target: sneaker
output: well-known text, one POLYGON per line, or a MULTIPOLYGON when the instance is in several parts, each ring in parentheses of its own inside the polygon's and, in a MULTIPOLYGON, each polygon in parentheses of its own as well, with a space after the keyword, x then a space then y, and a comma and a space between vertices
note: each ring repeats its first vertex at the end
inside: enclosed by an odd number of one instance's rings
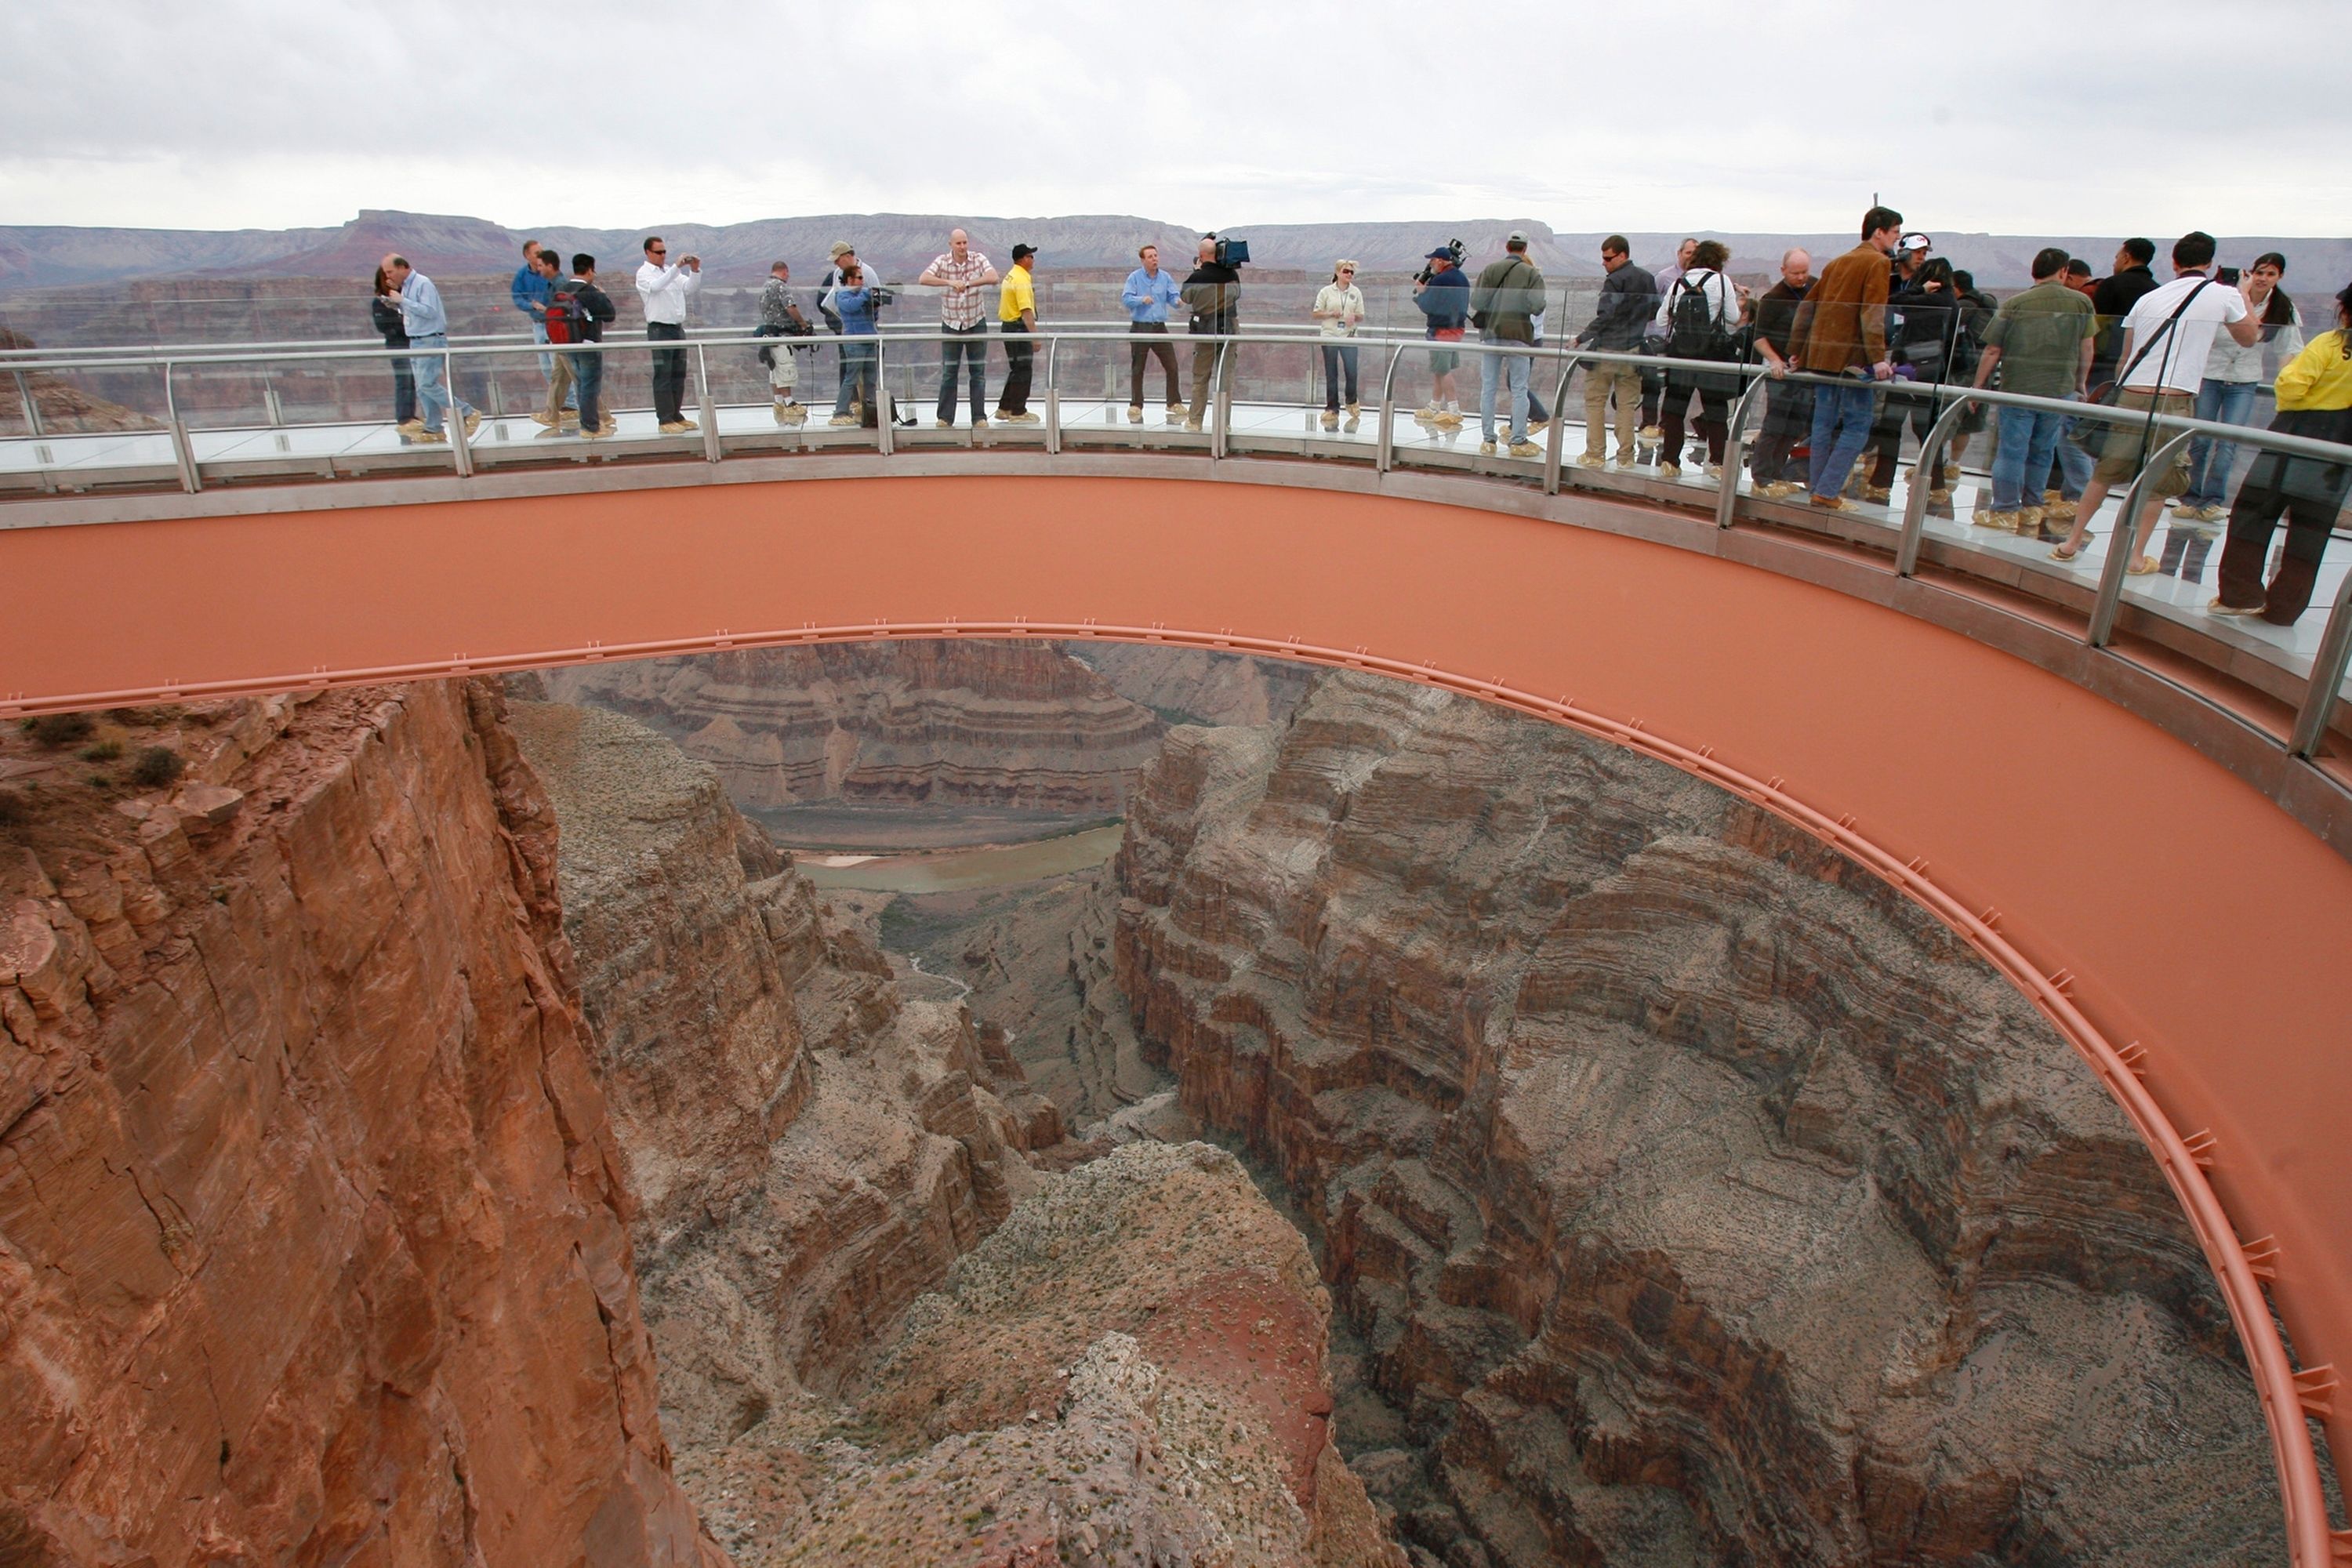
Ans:
POLYGON ((1706 476, 1712 479, 1720 479, 1722 476, 1721 465, 1710 462, 1705 465, 1703 470, 1706 476))
POLYGON ((2044 508, 2028 506, 2019 509, 2016 531, 2021 536, 2030 535, 2040 531, 2044 517, 2044 508))
POLYGON ((1321 428, 1328 430, 1337 429, 1339 422, 1339 416, 1336 411, 1328 410, 1322 414, 1320 420, 1321 428))
POLYGON ((942 429, 950 429, 954 427, 952 419, 935 418, 933 427, 942 429))
POLYGON ((464 433, 468 439, 475 436, 481 425, 483 416, 478 410, 469 409, 465 416, 464 426, 464 433))
POLYGON ((1202 422, 1188 417, 1183 420, 1183 427, 1187 432, 1197 433, 1202 430, 1202 422))
POLYGON ((991 422, 988 416, 975 412, 971 417, 971 425, 974 429, 985 428, 991 422))
MULTIPOLYGON (((845 427, 856 426, 860 422, 855 415, 843 414, 832 416, 828 421, 829 426, 835 427, 845 427)), ((672 427, 668 426, 663 426, 662 430, 668 431, 672 427)))
POLYGON ((1872 503, 1885 504, 1891 500, 1891 488, 1870 485, 1864 485, 1863 499, 1872 503))
POLYGON ((1465 423, 1464 416, 1458 412, 1448 410, 1441 412, 1433 417, 1430 422, 1434 426, 1446 429, 1459 429, 1465 423))
POLYGON ((807 405, 793 403, 785 405, 778 412, 779 422, 795 426, 804 424, 808 416, 807 405))
POLYGON ((1171 423, 1189 419, 1189 409, 1187 405, 1180 402, 1171 402, 1165 405, 1164 416, 1171 423))
POLYGON ((1496 455, 1497 449, 1496 443, 1491 439, 1487 439, 1481 442, 1480 451, 1482 455, 1488 456, 1496 455))
POLYGON ((528 416, 532 422, 543 426, 553 428, 559 424, 558 420, 550 418, 544 412, 533 411, 528 416))
POLYGON ((1757 492, 1761 498, 1778 500, 1795 495, 1805 488, 1795 482, 1783 479, 1768 483, 1757 492))
POLYGON ((413 442, 418 444, 446 444, 448 438, 446 431, 420 429, 408 437, 413 442))
POLYGON ((1588 453, 1579 456, 1575 460, 1578 467, 1594 469, 1605 468, 1608 465, 1605 458, 1598 454, 1588 453))
POLYGON ((1630 469, 1638 466, 1639 460, 1637 455, 1620 450, 1610 465, 1616 469, 1630 469))
POLYGON ((1530 421, 1526 433, 1529 438, 1544 434, 1548 429, 1551 421, 1545 419, 1530 421))
POLYGON ((2182 497, 2170 503, 2168 510, 2180 518, 2192 521, 2198 517, 2200 510, 2200 503, 2182 497))
POLYGON ((2044 511, 2044 521, 2054 523, 2058 522, 2072 523, 2077 518, 2077 508, 2075 502, 2059 500, 2045 500, 2044 511))
POLYGON ((424 431, 425 427, 423 420, 417 416, 395 424, 394 429, 412 436, 424 431))
POLYGON ((614 433, 616 426, 609 419, 604 426, 593 427, 583 425, 577 432, 583 439, 593 440, 606 438, 614 433))
POLYGON ((2228 605, 2217 597, 2208 602, 2208 613, 2218 616, 2240 617, 2257 616, 2263 613, 2264 605, 2235 606, 2228 605))
POLYGON ((1031 426, 1043 424, 1042 416, 1034 412, 1025 411, 1007 417, 1013 422, 1031 426))
POLYGON ((1140 424, 1143 419, 1143 413, 1140 405, 1130 405, 1127 409, 1126 414, 1128 421, 1132 424, 1140 424))
POLYGON ((1657 465, 1659 476, 1664 479, 1680 479, 1682 472, 1680 465, 1671 461, 1664 461, 1657 465))
POLYGON ((1654 425, 1647 425, 1640 427, 1637 433, 1638 439, 1644 443, 1656 443, 1661 441, 1663 437, 1662 428, 1654 425))
POLYGON ((1523 440, 1510 444, 1508 450, 1511 456, 1522 458, 1537 458, 1544 456, 1544 448, 1533 441, 1523 440))
POLYGON ((2013 533, 2020 531, 2021 514, 2018 510, 1980 510, 1974 513, 1971 519, 1973 526, 1997 531, 2013 533))
POLYGON ((1949 488, 1939 486, 1930 489, 1929 499, 1931 505, 1948 505, 1952 499, 1952 492, 1949 488))
POLYGON ((1344 405, 1344 411, 1347 417, 1351 421, 1358 419, 1360 416, 1360 405, 1353 402, 1344 405))
POLYGON ((2198 509, 2197 519, 2200 523, 2210 524, 2225 521, 2229 514, 2225 507, 2216 504, 2209 504, 2198 509))
MULTIPOLYGON (((657 425, 657 431, 666 435, 677 435, 686 433, 694 427, 683 421, 673 421, 657 425)), ((843 423, 839 419, 835 423, 843 423)))

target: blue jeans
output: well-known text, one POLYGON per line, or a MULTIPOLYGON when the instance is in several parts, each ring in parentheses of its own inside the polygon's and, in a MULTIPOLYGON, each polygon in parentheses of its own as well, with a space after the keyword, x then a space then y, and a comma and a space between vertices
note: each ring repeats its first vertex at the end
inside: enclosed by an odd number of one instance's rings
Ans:
POLYGON ((1496 438, 1495 412, 1498 383, 1508 384, 1509 440, 1515 444, 1527 441, 1529 360, 1522 355, 1489 353, 1480 355, 1482 437, 1490 442, 1496 438))
MULTIPOLYGON (((2239 450, 2233 444, 2210 437, 2193 438, 2189 448, 2189 484, 2179 503, 2182 507, 2226 506, 2239 450)), ((2192 416, 2201 421, 2234 425, 2247 424, 2259 389, 2256 383, 2224 382, 2208 378, 2201 382, 2192 416)))
MULTIPOLYGON (((543 379, 552 384, 555 374, 555 354, 551 352, 541 353, 538 358, 543 379)), ((542 345, 550 342, 544 321, 534 317, 532 321, 532 331, 535 341, 542 345)), ((576 392, 568 390, 562 406, 569 408, 576 406, 576 392)))
POLYGON ((2025 487, 2028 475, 2046 479, 2053 454, 2070 417, 2059 412, 2001 405, 1998 412, 1998 447, 1992 467, 1992 510, 2011 512, 2027 504, 2040 505, 2044 486, 2037 482, 2029 497, 2025 487))
POLYGON ((874 406, 877 345, 869 339, 845 337, 841 344, 841 382, 834 412, 836 417, 849 415, 853 397, 860 399, 869 407, 874 406))
POLYGON ((583 429, 601 428, 603 419, 600 405, 601 384, 604 370, 604 356, 601 352, 572 353, 570 357, 573 378, 573 387, 583 429))
MULTIPOLYGON (((2070 502, 2079 500, 2094 474, 2097 458, 2074 438, 2082 422, 2071 416, 2065 419, 2062 435, 2054 451, 2059 481, 2057 488, 2064 500, 2070 502)), ((2029 471, 2028 482, 2039 491, 2049 490, 2051 475, 2045 468, 2038 478, 2029 471)), ((2069 393, 2066 401, 2081 401, 2080 395, 2069 393)))
POLYGON ((444 384, 441 353, 448 343, 446 332, 411 338, 411 346, 422 351, 409 361, 415 381, 417 405, 428 434, 442 431, 446 411, 462 416, 475 412, 471 405, 454 396, 444 384))
POLYGON ((1360 349, 1354 344, 1326 342, 1320 349, 1327 390, 1326 411, 1336 413, 1343 402, 1352 407, 1360 403, 1360 349), (1345 395, 1341 395, 1341 384, 1344 372, 1345 395))
POLYGON ((937 420, 950 424, 956 417, 960 362, 969 364, 971 405, 975 415, 985 412, 985 371, 988 351, 987 327, 984 322, 966 329, 942 328, 950 335, 941 345, 942 369, 936 410, 937 420))
POLYGON ((1811 495, 1827 500, 1840 496, 1853 466, 1869 442, 1874 429, 1874 382, 1844 375, 1832 384, 1815 384, 1810 443, 1811 495))

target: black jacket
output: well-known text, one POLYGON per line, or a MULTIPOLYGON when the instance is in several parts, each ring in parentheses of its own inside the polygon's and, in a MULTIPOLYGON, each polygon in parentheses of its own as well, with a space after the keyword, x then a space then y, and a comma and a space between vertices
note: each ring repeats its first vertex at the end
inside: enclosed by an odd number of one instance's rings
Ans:
POLYGON ((1212 261, 1196 267, 1181 285, 1180 294, 1191 310, 1190 331, 1196 334, 1229 334, 1238 331, 1239 271, 1233 267, 1212 261))
POLYGON ((410 346, 410 341, 404 330, 404 317, 395 299, 388 296, 373 296, 371 302, 371 311, 374 329, 382 334, 386 348, 399 348, 410 346))
POLYGON ((1601 285, 1595 315, 1577 338, 1578 345, 1610 352, 1630 352, 1639 348, 1656 313, 1659 297, 1655 279, 1646 269, 1628 262, 1607 275, 1601 285))
POLYGON ((616 319, 617 310, 610 297, 592 283, 573 277, 556 285, 556 293, 576 296, 586 318, 582 329, 583 342, 601 342, 604 325, 616 319))
POLYGON ((1889 299, 1889 317, 1901 319, 1889 333, 1890 353, 1896 363, 1913 364, 1922 381, 1950 380, 1955 365, 1952 353, 1964 304, 1948 284, 1932 292, 1916 281, 1902 289, 1889 299))
POLYGON ((2120 353, 2124 321, 2140 298, 2160 287, 2149 267, 2135 265, 2095 283, 2091 299, 2099 318, 2099 333, 2095 340, 2091 378, 2094 384, 2111 377, 2120 353))
POLYGON ((1797 313, 1806 294, 1811 291, 1811 282, 1804 290, 1793 290, 1782 280, 1756 299, 1753 336, 1769 345, 1785 358, 1790 353, 1790 339, 1797 313))

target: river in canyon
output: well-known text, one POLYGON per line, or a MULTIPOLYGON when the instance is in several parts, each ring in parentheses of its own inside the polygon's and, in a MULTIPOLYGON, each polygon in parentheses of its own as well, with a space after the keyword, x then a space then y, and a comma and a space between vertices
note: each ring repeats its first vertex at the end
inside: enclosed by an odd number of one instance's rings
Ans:
POLYGON ((1124 836, 1124 826, 1111 825, 1026 844, 984 847, 928 854, 873 856, 796 853, 798 868, 813 887, 822 890, 843 889, 913 894, 967 892, 1026 884, 1101 866, 1117 853, 1124 836))

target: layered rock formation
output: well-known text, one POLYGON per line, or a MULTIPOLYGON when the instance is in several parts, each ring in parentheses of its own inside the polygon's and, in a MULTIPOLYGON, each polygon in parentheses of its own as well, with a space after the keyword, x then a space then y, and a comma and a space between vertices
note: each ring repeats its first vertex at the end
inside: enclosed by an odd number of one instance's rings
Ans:
POLYGON ((1155 754, 1161 723, 1149 710, 1118 695, 1097 675, 1048 643, 945 639, 757 649, 685 658, 578 667, 548 675, 550 694, 631 714, 676 740, 688 754, 715 766, 736 804, 754 809, 816 800, 959 804, 1103 814, 1120 811, 1135 775, 1155 754))
POLYGON ((723 1564, 670 1473, 629 1247, 627 1183, 578 1017, 556 901, 554 820, 504 725, 495 687, 450 683, 116 715, 144 733, 168 732, 191 770, 173 788, 134 794, 95 745, 90 780, 47 779, 0 829, 0 1559, 38 1564, 320 1563, 723 1564))
POLYGON ((1315 678, 1314 666, 1189 647, 1086 641, 1063 644, 1072 656, 1101 674, 1118 693, 1150 709, 1171 724, 1254 725, 1286 720, 1315 678))
POLYGON ((1116 966, 1145 1047, 1176 1073, 1185 1108, 1265 1154, 1321 1235, 1326 1275, 1368 1343, 1370 1375, 1405 1415, 1403 1448, 1354 1456, 1424 1563, 2273 1562, 2283 1553, 2274 1482, 2258 1407, 2200 1252, 2152 1162, 2088 1070, 2030 1006, 1941 926, 1791 828, 1660 764, 1464 699, 1367 678, 1327 677, 1286 729, 1175 731, 1133 805, 1120 859, 1116 966))

